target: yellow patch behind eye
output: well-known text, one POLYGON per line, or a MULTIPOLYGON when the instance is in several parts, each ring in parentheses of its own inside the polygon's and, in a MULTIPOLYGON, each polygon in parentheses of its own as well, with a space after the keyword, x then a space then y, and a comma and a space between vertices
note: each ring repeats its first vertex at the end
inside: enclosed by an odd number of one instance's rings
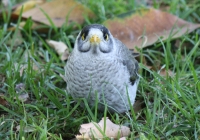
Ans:
POLYGON ((85 40, 85 34, 84 34, 81 36, 82 40, 85 40))

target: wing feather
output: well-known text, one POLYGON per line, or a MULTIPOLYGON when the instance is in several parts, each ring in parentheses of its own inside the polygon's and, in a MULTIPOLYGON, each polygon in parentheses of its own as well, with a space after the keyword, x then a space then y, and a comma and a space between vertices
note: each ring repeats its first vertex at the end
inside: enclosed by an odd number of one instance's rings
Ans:
POLYGON ((134 56, 135 52, 134 54, 132 49, 131 52, 121 41, 115 38, 114 38, 119 51, 118 54, 120 58, 120 60, 122 60, 123 65, 127 67, 127 69, 130 74, 130 81, 133 85, 134 84, 136 79, 138 78, 138 73, 137 75, 139 68, 139 66, 137 60, 135 58, 135 54, 134 56))

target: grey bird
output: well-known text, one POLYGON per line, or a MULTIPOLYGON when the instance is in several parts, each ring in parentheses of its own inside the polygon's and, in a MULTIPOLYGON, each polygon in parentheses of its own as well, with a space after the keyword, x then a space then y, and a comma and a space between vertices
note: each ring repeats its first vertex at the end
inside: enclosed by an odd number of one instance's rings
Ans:
POLYGON ((90 106, 94 106, 97 99, 98 101, 98 110, 104 110, 106 104, 109 111, 114 112, 122 113, 130 110, 129 100, 132 106, 135 101, 136 93, 139 82, 138 69, 138 63, 135 59, 131 52, 122 42, 117 39, 113 37, 109 30, 105 26, 98 24, 94 24, 84 27, 78 35, 75 42, 74 48, 69 58, 65 67, 65 80, 67 84, 67 91, 75 100, 81 98, 86 98, 90 106))

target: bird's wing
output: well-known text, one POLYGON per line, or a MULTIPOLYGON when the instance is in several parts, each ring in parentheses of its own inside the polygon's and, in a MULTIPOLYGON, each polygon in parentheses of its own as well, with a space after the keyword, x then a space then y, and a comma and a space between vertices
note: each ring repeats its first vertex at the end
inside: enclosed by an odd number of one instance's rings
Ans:
POLYGON ((134 58, 136 57, 133 52, 134 51, 130 51, 122 42, 115 38, 115 40, 116 44, 119 49, 118 56, 119 54, 120 59, 121 59, 124 66, 126 66, 130 74, 130 80, 132 84, 134 84, 136 79, 138 78, 138 74, 137 74, 139 67, 137 60, 134 58))

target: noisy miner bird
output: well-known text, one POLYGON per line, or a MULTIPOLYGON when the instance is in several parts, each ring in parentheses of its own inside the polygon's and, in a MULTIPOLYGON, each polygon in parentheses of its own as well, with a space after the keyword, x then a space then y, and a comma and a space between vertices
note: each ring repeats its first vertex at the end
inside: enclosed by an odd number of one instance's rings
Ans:
POLYGON ((75 99, 86 98, 90 106, 94 106, 97 99, 98 103, 98 110, 104 110, 106 104, 109 111, 114 112, 122 113, 128 111, 130 108, 129 99, 132 106, 135 101, 136 93, 139 81, 138 70, 138 63, 135 59, 131 52, 122 42, 117 39, 113 37, 109 30, 105 26, 98 24, 94 24, 84 27, 77 37, 74 48, 69 58, 65 67, 65 80, 67 84, 67 92, 75 99))

